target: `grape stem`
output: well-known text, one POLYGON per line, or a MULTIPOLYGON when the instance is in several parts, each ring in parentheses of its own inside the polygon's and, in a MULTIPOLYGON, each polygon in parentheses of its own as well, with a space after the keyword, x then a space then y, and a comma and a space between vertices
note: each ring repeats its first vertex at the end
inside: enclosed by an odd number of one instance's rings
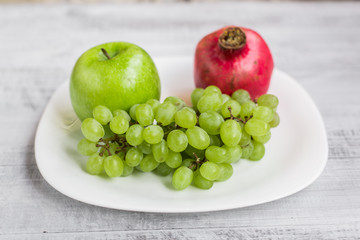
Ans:
POLYGON ((110 150, 110 143, 117 143, 118 145, 118 146, 115 151, 114 154, 116 154, 126 150, 127 147, 129 146, 124 136, 120 136, 116 134, 114 136, 107 138, 101 138, 95 146, 101 148, 99 155, 101 156, 105 155, 104 154, 106 150, 109 156, 113 155, 112 154, 110 150), (121 150, 118 150, 119 149, 121 150))
POLYGON ((246 121, 241 118, 234 117, 231 111, 231 107, 229 105, 228 109, 230 114, 230 119, 233 120, 235 119, 239 121, 240 122, 244 123, 245 124, 251 117, 248 119, 246 121))
MULTIPOLYGON (((113 155, 112 154, 109 148, 110 148, 110 144, 108 142, 103 145, 101 144, 96 144, 96 147, 100 147, 101 149, 99 155, 102 156, 104 155, 105 151, 107 151, 109 156, 113 155)), ((101 138, 99 141, 100 143, 101 138)))
POLYGON ((196 159, 195 162, 192 163, 188 168, 194 171, 196 171, 198 167, 200 167, 203 163, 207 161, 206 157, 204 160, 202 160, 197 156, 195 152, 193 152, 193 156, 194 155, 196 159))
POLYGON ((188 168, 194 171, 196 170, 197 166, 197 164, 196 163, 192 163, 188 168))
POLYGON ((200 161, 200 159, 194 151, 193 154, 195 156, 196 160, 196 162, 200 161))
POLYGON ((119 154, 118 153, 126 151, 127 149, 130 145, 127 143, 125 138, 119 138, 118 142, 117 140, 116 142, 117 142, 119 146, 117 148, 115 152, 115 154, 119 154), (120 150, 117 150, 118 149, 120 150))

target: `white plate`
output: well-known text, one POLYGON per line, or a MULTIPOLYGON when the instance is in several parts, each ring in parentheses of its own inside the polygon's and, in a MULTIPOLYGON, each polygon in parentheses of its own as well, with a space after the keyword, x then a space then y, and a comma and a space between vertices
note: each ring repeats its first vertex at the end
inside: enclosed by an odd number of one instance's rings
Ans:
MULTIPOLYGON (((222 210, 249 206, 267 202, 282 198, 298 192, 309 185, 320 175, 326 164, 328 153, 328 149, 326 133, 321 116, 313 101, 301 86, 293 78, 276 69, 273 74, 269 92, 278 96, 280 101, 278 109, 281 119, 281 124, 276 128, 272 130, 272 139, 266 145, 266 155, 261 161, 257 162, 242 160, 235 164, 233 177, 225 182, 215 183, 212 189, 207 191, 198 189, 192 186, 183 191, 176 191, 171 188, 171 177, 159 177, 152 173, 138 173, 130 177, 110 179, 102 177, 89 175, 84 170, 86 158, 79 155, 76 151, 77 142, 82 138, 80 130, 80 123, 76 118, 71 105, 69 95, 69 82, 63 83, 54 94, 45 110, 38 126, 35 143, 35 154, 38 167, 45 180, 52 186, 63 194, 72 198, 86 203, 110 208, 135 211, 154 212, 196 212, 222 210)), ((164 58, 155 60, 162 82, 162 97, 173 95, 189 100, 190 93, 194 87, 192 74, 193 70, 193 59, 185 58, 164 58)))

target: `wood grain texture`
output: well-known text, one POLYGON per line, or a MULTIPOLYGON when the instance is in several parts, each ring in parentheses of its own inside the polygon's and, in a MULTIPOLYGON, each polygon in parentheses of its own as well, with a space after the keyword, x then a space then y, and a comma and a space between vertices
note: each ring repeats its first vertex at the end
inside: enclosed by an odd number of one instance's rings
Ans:
POLYGON ((0 5, 0 144, 0 239, 360 239, 360 73, 360 4, 355 2, 349 3, 243 3, 229 2, 224 3, 92 5, 88 6, 76 5, 0 5), (215 212, 188 214, 162 214, 119 211, 87 205, 66 197, 47 184, 39 172, 34 159, 34 135, 41 114, 47 102, 57 87, 69 77, 72 67, 78 56, 88 48, 102 42, 125 40, 139 44, 153 56, 192 55, 198 40, 207 33, 228 24, 248 26, 260 32, 271 48, 277 67, 295 77, 314 99, 324 119, 328 135, 329 147, 329 160, 325 170, 317 181, 301 192, 274 202, 246 208, 215 212))

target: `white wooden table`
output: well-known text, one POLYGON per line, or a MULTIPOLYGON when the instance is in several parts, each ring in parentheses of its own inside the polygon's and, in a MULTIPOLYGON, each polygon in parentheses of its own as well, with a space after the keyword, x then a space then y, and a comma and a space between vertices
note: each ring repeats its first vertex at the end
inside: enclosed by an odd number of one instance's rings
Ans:
POLYGON ((360 239, 360 20, 360 3, 355 2, 343 3, 231 3, 216 3, 117 5, 0 5, 0 212, 0 239, 317 239, 360 239), (120 211, 91 206, 66 197, 47 184, 38 171, 34 156, 34 137, 39 118, 48 100, 58 86, 67 79, 78 56, 91 46, 104 42, 122 40, 138 43, 153 56, 192 55, 197 41, 205 34, 228 24, 247 26, 260 32, 268 43, 273 53, 276 66, 296 78, 312 96, 324 118, 329 140, 329 160, 324 172, 316 182, 301 192, 274 202, 246 208, 206 213, 182 214, 163 214, 120 211))

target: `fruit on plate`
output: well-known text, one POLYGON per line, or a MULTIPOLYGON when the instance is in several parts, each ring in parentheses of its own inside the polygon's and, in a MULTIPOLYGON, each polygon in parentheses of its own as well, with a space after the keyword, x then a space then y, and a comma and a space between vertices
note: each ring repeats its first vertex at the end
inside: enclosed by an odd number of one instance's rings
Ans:
POLYGON ((104 105, 112 111, 119 109, 128 111, 133 104, 144 103, 150 99, 159 99, 161 90, 160 81, 156 67, 153 61, 146 51, 136 45, 125 42, 112 42, 96 46, 88 50, 80 56, 73 69, 70 82, 70 95, 73 108, 80 120, 92 117, 93 109, 99 105, 104 105))
POLYGON ((244 89, 248 91, 252 99, 256 99, 267 92, 269 86, 274 64, 271 53, 264 39, 256 32, 247 28, 232 26, 227 26, 209 34, 202 38, 196 47, 194 69, 194 78, 196 87, 200 88, 204 88, 210 85, 215 85, 220 88, 222 92, 230 95, 238 89, 244 89))
POLYGON ((234 174, 233 167, 241 158, 256 161, 262 159, 265 153, 265 143, 269 141, 271 137, 270 129, 279 125, 280 119, 276 111, 278 104, 278 100, 276 96, 269 94, 261 95, 256 102, 252 101, 248 92, 244 90, 238 90, 233 93, 233 97, 222 93, 218 87, 210 86, 205 89, 195 89, 191 96, 193 107, 187 106, 184 101, 176 97, 167 98, 162 104, 155 99, 143 104, 136 104, 127 111, 121 110, 110 111, 107 106, 101 105, 94 107, 93 116, 85 119, 82 123, 81 129, 85 138, 78 143, 78 152, 88 157, 86 168, 87 172, 94 175, 105 173, 110 177, 125 177, 131 175, 133 171, 148 172, 152 171, 158 175, 165 176, 172 174, 172 184, 175 190, 183 190, 191 184, 200 189, 211 189, 216 182, 226 181, 234 174), (104 126, 109 126, 112 133, 108 136, 104 137, 104 126))

